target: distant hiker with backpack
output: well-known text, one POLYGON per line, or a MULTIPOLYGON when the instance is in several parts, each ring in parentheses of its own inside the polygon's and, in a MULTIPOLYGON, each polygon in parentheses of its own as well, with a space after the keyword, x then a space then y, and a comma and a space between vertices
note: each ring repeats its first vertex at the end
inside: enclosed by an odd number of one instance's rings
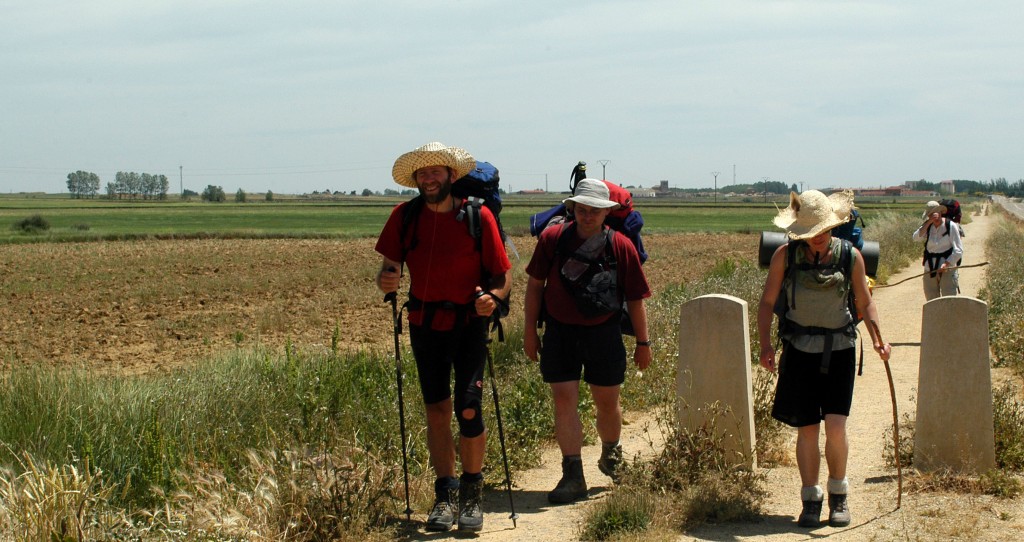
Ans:
POLYGON ((825 492, 819 483, 820 456, 819 435, 822 420, 825 427, 825 453, 828 475, 829 526, 847 526, 851 520, 847 499, 848 485, 846 468, 849 451, 845 425, 851 408, 855 374, 855 351, 857 312, 876 325, 867 325, 874 349, 884 361, 888 359, 892 347, 882 341, 877 330, 878 313, 868 288, 863 256, 850 242, 832 237, 832 229, 847 222, 853 202, 852 192, 846 191, 826 196, 819 191, 809 190, 801 194, 791 193, 789 207, 782 210, 774 220, 775 225, 787 231, 790 242, 779 247, 772 257, 758 312, 757 323, 760 347, 760 363, 767 370, 779 373, 772 414, 775 419, 797 429, 796 457, 802 483, 801 498, 803 505, 797 524, 803 527, 818 527, 825 492), (783 349, 778 364, 771 334, 772 320, 779 314, 779 335, 783 349))
POLYGON ((924 252, 922 262, 925 273, 922 278, 925 297, 928 301, 941 296, 953 296, 959 293, 957 266, 961 263, 963 248, 960 228, 953 220, 947 217, 948 208, 936 201, 929 201, 922 217, 925 221, 912 235, 913 241, 924 241, 924 252))
POLYGON ((644 299, 651 295, 637 250, 627 236, 606 226, 605 220, 618 203, 611 200, 608 186, 600 180, 584 179, 577 184, 574 196, 563 201, 575 218, 568 222, 545 229, 540 235, 534 254, 526 270, 529 276, 525 301, 524 349, 529 359, 539 360, 542 379, 550 385, 553 396, 556 438, 562 454, 562 478, 547 496, 551 503, 569 503, 586 498, 587 491, 581 454, 583 435, 578 409, 580 378, 587 382, 595 404, 597 430, 603 449, 597 467, 617 482, 623 466, 623 452, 619 443, 622 421, 619 396, 627 365, 627 357, 621 329, 624 304, 636 336, 633 358, 639 370, 646 370, 652 359, 644 299), (538 332, 538 322, 545 327, 542 344, 538 332))
POLYGON ((485 433, 481 412, 489 317, 505 303, 511 287, 510 265, 495 218, 486 206, 478 206, 480 236, 476 239, 465 221, 466 200, 452 196, 452 184, 476 167, 475 159, 465 150, 433 142, 401 155, 393 166, 393 179, 400 185, 419 189, 419 196, 394 208, 381 233, 375 248, 384 258, 376 283, 384 293, 396 292, 400 286, 403 264, 408 267, 410 278, 408 312, 410 341, 417 366, 426 411, 428 452, 435 475, 435 502, 427 518, 427 531, 447 531, 457 522, 459 530, 478 531, 482 529, 483 462, 486 448, 485 433), (459 423, 459 456, 462 462, 462 475, 456 479, 454 446, 451 427, 453 413, 459 423), (454 399, 451 386, 452 369, 455 375, 454 399))

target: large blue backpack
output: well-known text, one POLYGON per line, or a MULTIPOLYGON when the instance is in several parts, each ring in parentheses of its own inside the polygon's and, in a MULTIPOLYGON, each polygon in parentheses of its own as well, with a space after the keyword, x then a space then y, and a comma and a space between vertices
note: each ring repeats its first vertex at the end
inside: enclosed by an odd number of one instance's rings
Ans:
POLYGON ((863 218, 856 209, 851 209, 849 221, 832 229, 832 236, 850 241, 853 246, 860 250, 864 250, 864 241, 862 233, 862 227, 866 227, 863 218), (858 218, 861 225, 857 226, 858 218))

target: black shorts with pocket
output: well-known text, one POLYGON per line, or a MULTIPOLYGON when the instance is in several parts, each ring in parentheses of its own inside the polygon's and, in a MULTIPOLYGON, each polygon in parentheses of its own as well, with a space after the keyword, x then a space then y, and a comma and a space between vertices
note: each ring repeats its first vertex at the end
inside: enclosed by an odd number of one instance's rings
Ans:
POLYGON ((832 351, 827 375, 821 372, 822 354, 803 352, 792 347, 788 341, 783 341, 783 354, 779 364, 779 375, 772 413, 772 417, 792 427, 799 427, 819 424, 827 414, 850 415, 855 375, 855 348, 832 351))
POLYGON ((626 351, 624 346, 618 317, 612 317, 607 322, 594 326, 588 326, 565 324, 550 318, 546 318, 541 350, 540 370, 544 381, 550 383, 577 381, 582 379, 589 384, 601 386, 615 386, 624 383, 626 363, 626 351))

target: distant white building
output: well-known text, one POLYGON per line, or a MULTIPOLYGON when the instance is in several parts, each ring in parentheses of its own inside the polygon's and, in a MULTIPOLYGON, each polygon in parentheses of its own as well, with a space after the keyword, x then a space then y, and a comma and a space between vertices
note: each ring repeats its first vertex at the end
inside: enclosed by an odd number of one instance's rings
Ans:
POLYGON ((634 198, 656 198, 656 192, 654 189, 646 188, 634 188, 629 190, 634 198))
POLYGON ((939 182, 939 192, 942 194, 948 194, 950 195, 955 194, 955 186, 953 180, 948 180, 939 182))

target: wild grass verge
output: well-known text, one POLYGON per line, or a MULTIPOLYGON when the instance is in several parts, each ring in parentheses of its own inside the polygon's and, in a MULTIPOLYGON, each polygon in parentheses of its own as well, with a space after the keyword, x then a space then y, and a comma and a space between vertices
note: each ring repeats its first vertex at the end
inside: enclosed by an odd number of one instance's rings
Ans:
MULTIPOLYGON (((264 350, 242 352, 166 375, 141 377, 99 376, 80 370, 60 370, 35 366, 12 368, 0 380, 0 462, 9 466, 0 483, 12 496, 34 486, 51 490, 47 501, 62 502, 74 491, 78 502, 96 504, 29 510, 11 499, 0 499, 0 536, 46 527, 49 534, 73 540, 111 539, 129 531, 139 538, 157 534, 169 540, 217 539, 302 540, 363 539, 373 532, 387 532, 405 507, 397 397, 397 375, 393 355, 362 353, 340 357, 327 353, 304 353, 289 345, 283 354, 264 350), (104 533, 76 534, 78 524, 109 526, 104 533), (121 519, 103 522, 81 516, 87 512, 121 519), (55 477, 75 490, 46 482, 55 477)), ((540 441, 528 428, 537 424, 548 394, 533 371, 520 371, 504 348, 496 347, 493 361, 498 379, 509 462, 516 473, 536 463, 540 441)), ((403 370, 407 454, 414 510, 424 510, 432 496, 422 408, 414 364, 408 354, 403 370)), ((497 433, 488 441, 486 481, 495 486, 504 481, 497 433)), ((489 428, 495 429, 494 408, 484 410, 489 428)))
POLYGON ((1021 255, 1024 250, 1024 225, 1009 219, 999 221, 990 234, 986 250, 990 265, 987 269, 986 285, 979 295, 989 303, 989 325, 990 343, 996 365, 1012 368, 1018 375, 1024 376, 1024 306, 1019 302, 1024 296, 1024 268, 1021 264, 1021 255))

